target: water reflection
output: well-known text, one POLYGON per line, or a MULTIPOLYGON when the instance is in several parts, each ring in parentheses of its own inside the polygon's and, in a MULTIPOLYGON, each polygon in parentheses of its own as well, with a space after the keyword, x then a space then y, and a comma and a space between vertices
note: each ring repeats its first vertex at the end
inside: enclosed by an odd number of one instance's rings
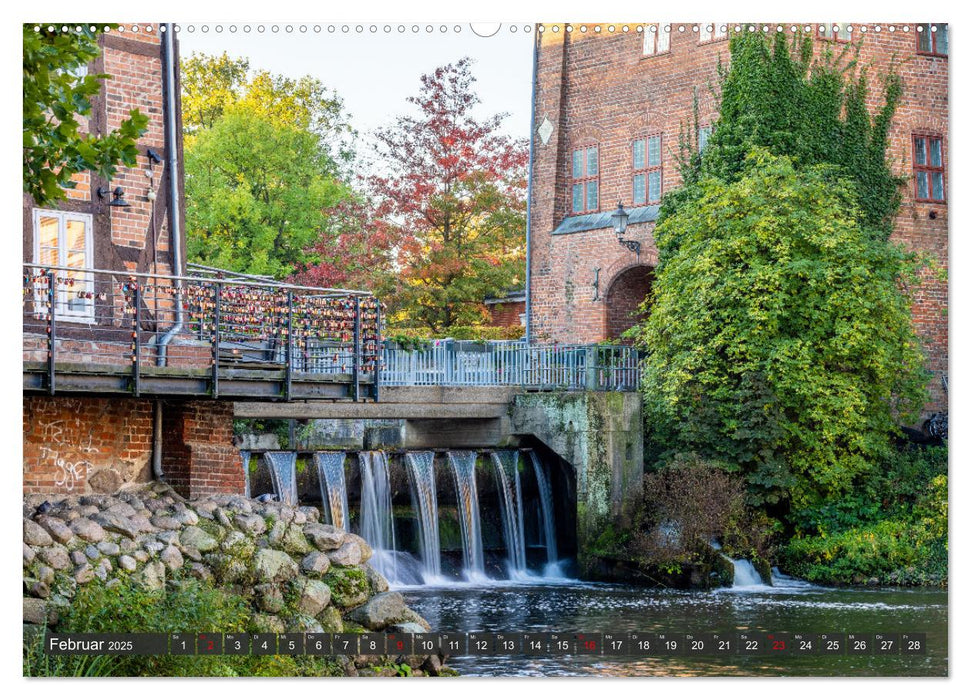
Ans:
POLYGON ((947 593, 939 590, 907 589, 841 589, 817 587, 790 579, 778 587, 760 586, 702 592, 662 591, 625 586, 576 582, 556 585, 523 583, 486 588, 452 586, 434 589, 409 589, 402 591, 409 605, 423 615, 436 630, 459 632, 600 632, 691 633, 755 631, 770 633, 927 633, 927 652, 922 655, 868 655, 751 657, 736 655, 721 657, 663 657, 645 658, 604 656, 488 657, 456 657, 448 663, 464 675, 495 676, 680 676, 812 675, 817 676, 914 676, 947 675, 947 593))

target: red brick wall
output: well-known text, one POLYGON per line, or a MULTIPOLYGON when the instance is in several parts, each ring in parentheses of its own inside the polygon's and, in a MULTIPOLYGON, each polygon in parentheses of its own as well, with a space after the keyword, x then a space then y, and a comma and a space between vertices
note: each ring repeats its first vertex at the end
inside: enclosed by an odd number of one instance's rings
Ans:
POLYGON ((653 281, 653 267, 637 266, 629 269, 617 276, 605 299, 606 315, 605 338, 626 342, 630 342, 623 339, 622 334, 638 322, 643 317, 639 310, 642 303, 649 294, 653 281))
POLYGON ((163 407, 163 447, 162 464, 165 481, 187 498, 216 493, 244 493, 245 479, 239 450, 232 444, 233 430, 233 403, 223 401, 195 401, 185 402, 165 401, 163 407))
POLYGON ((525 301, 508 303, 494 304, 488 306, 490 312, 491 320, 490 325, 494 326, 509 327, 520 326, 524 325, 520 318, 525 311, 525 301))
POLYGON ((113 492, 123 484, 145 481, 151 478, 150 469, 153 423, 153 406, 151 400, 128 398, 88 398, 36 396, 25 396, 23 412, 23 492, 69 493, 113 492))
MULTIPOLYGON (((611 228, 555 236, 551 233, 570 212, 571 156, 574 149, 598 143, 600 151, 600 211, 611 211, 619 200, 630 206, 632 171, 630 151, 632 140, 662 133, 663 192, 679 185, 676 156, 679 133, 691 123, 693 106, 697 98, 700 124, 710 124, 717 115, 717 102, 707 85, 717 83, 716 64, 729 62, 728 41, 722 40, 700 44, 690 22, 682 33, 675 22, 668 53, 643 56, 643 36, 632 22, 625 34, 620 23, 612 35, 603 24, 601 32, 581 32, 579 23, 567 34, 563 24, 547 25, 539 40, 535 111, 537 129, 548 118, 554 128, 547 145, 536 134, 531 209, 531 325, 536 341, 595 342, 610 336, 619 312, 611 313, 609 291, 622 273, 633 265, 654 266, 658 260, 650 223, 630 225, 626 237, 642 242, 640 257, 619 245, 611 228)), ((912 175, 911 135, 915 132, 936 134, 944 138, 946 186, 948 158, 948 58, 917 56, 915 32, 872 31, 872 24, 862 40, 859 64, 869 66, 872 108, 876 108, 881 98, 877 76, 894 61, 903 81, 903 97, 892 126, 889 154, 899 174, 912 175)), ((916 293, 913 322, 927 344, 929 367, 933 372, 931 411, 947 407, 939 379, 947 370, 947 282, 930 272, 916 293)), ((916 203, 912 182, 905 187, 903 205, 896 222, 894 239, 931 255, 946 273, 948 257, 947 204, 916 203)), ((831 43, 818 39, 815 46, 818 52, 831 43)))

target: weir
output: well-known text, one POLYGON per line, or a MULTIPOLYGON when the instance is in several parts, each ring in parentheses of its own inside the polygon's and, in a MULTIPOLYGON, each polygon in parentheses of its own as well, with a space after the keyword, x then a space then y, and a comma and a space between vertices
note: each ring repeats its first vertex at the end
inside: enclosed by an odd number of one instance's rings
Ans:
MULTIPOLYGON (((535 450, 480 450, 411 451, 391 454, 381 450, 366 450, 353 454, 331 451, 264 451, 250 477, 254 498, 270 493, 285 503, 295 493, 293 505, 313 505, 321 508, 323 521, 363 536, 373 548, 370 564, 393 585, 447 585, 451 582, 486 583, 491 581, 563 579, 557 560, 557 511, 570 521, 567 510, 557 510, 553 503, 570 501, 568 481, 552 477, 551 468, 535 450), (546 552, 542 559, 527 556, 527 549, 546 552), (525 479, 519 475, 522 463, 530 470, 525 479), (304 468, 310 462, 316 469, 304 468)), ((241 456, 258 456, 261 450, 241 450, 241 456)))

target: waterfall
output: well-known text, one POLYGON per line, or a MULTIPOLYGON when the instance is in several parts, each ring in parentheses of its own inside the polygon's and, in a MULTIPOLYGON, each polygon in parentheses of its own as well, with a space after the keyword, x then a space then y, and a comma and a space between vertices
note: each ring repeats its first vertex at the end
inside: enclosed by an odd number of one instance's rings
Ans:
POLYGON ((760 586, 764 584, 761 576, 750 562, 745 559, 731 559, 734 566, 734 571, 733 588, 739 587, 760 586))
POLYGON ((348 523, 349 513, 344 473, 345 452, 317 452, 314 456, 318 474, 324 511, 329 523, 344 530, 348 530, 348 523))
POLYGON ((441 576, 440 544, 438 526, 437 497, 435 481, 433 452, 408 452, 405 457, 412 493, 412 501, 416 511, 419 531, 419 542, 424 568, 423 576, 427 581, 441 576))
POLYGON ((543 531, 547 554, 547 565, 555 565, 558 560, 552 492, 546 467, 542 462, 535 451, 530 451, 530 455, 538 486, 543 523, 543 531))
POLYGON ((389 463, 386 454, 382 451, 359 453, 361 477, 361 503, 360 510, 361 536, 372 546, 373 554, 370 564, 390 581, 398 581, 389 463))
POLYGON ((504 536, 506 543, 512 577, 526 572, 525 541, 524 535, 520 478, 518 468, 518 450, 500 450, 492 453, 495 470, 500 488, 500 508, 502 516, 504 536))
POLYGON ((467 579, 485 579, 483 550, 478 495, 475 476, 476 453, 471 451, 449 451, 447 455, 455 478, 460 527, 462 539, 464 567, 467 579))
POLYGON ((249 450, 241 450, 240 453, 244 474, 244 496, 251 499, 251 489, 249 471, 249 465, 251 454, 249 450))
POLYGON ((275 493, 283 503, 293 506, 297 506, 296 457, 296 452, 266 452, 265 456, 270 468, 271 482, 275 493))

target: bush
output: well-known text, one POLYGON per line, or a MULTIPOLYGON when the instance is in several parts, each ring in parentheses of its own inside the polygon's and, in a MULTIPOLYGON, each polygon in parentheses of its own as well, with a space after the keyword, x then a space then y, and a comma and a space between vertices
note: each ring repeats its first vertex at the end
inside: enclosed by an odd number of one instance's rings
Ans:
MULTIPOLYGON (((147 590, 125 577, 110 588, 99 582, 93 582, 81 588, 58 626, 58 632, 95 633, 255 632, 251 609, 246 599, 194 579, 172 580, 164 590, 147 590)), ((190 656, 173 655, 113 657, 48 657, 35 645, 24 647, 24 675, 62 676, 67 675, 157 676, 308 676, 343 675, 341 667, 333 659, 313 657, 263 656, 254 655, 190 656)))

